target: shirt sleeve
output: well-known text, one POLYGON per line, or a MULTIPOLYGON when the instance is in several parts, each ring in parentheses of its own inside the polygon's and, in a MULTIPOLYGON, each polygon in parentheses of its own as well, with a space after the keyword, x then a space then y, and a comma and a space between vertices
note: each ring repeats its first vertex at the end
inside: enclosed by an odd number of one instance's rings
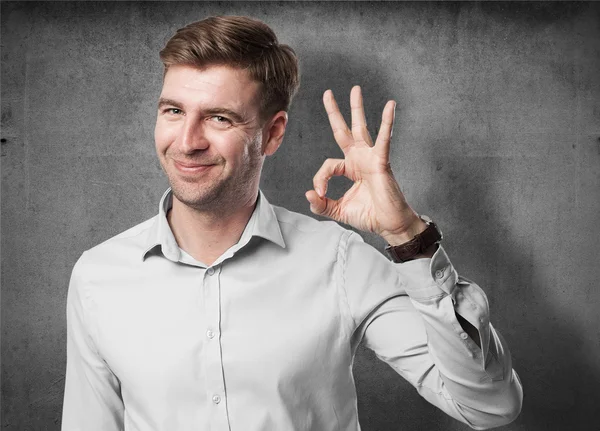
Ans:
POLYGON ((120 394, 120 385, 119 381, 99 354, 94 341, 90 315, 90 300, 85 288, 84 266, 82 262, 83 256, 74 267, 70 282, 67 300, 67 361, 62 421, 62 431, 112 431, 123 430, 123 404, 120 394))
POLYGON ((474 283, 458 275, 441 246, 431 259, 419 259, 400 264, 394 264, 360 238, 357 234, 350 233, 341 248, 345 250, 343 280, 347 304, 355 326, 352 339, 354 350, 360 341, 414 386, 420 395, 448 414, 475 429, 485 429, 510 423, 519 414, 522 403, 522 386, 516 373, 512 368, 511 357, 506 343, 490 323, 488 301, 482 289, 474 283), (479 331, 481 348, 465 333, 457 318, 457 313, 471 324, 479 331))

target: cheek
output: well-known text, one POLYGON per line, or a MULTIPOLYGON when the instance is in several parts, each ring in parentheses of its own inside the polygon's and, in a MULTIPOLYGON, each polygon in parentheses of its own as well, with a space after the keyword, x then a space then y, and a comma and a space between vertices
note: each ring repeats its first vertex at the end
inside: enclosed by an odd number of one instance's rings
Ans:
POLYGON ((253 151, 252 146, 254 145, 253 141, 249 135, 239 130, 232 130, 228 133, 215 133, 210 140, 216 150, 226 159, 238 164, 246 164, 251 157, 253 151))
POLYGON ((163 151, 173 142, 176 137, 176 133, 173 128, 173 127, 163 121, 158 120, 155 127, 154 134, 155 144, 156 148, 159 153, 163 151))

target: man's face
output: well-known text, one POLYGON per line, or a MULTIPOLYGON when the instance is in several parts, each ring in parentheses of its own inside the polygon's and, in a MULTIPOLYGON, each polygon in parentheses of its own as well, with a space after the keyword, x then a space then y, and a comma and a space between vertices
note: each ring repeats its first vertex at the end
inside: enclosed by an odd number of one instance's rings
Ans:
POLYGON ((256 196, 264 156, 263 145, 263 128, 260 118, 260 84, 250 79, 245 71, 224 66, 213 66, 202 70, 188 66, 171 66, 166 73, 160 98, 155 133, 156 150, 163 169, 167 175, 173 191, 174 198, 188 206, 203 210, 218 209, 222 210, 238 205, 253 202, 256 196))

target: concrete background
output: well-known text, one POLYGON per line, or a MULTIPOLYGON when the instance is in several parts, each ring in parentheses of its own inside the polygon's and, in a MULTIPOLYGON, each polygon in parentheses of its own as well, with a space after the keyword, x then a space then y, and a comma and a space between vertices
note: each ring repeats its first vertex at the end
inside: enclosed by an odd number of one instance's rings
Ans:
MULTIPOLYGON (((345 108, 352 84, 363 85, 370 123, 375 130, 384 101, 393 97, 399 104, 392 155, 393 168, 415 210, 433 216, 446 234, 445 246, 460 273, 479 282, 490 298, 493 321, 509 344, 526 392, 522 415, 504 430, 597 430, 600 375, 600 257, 600 4, 596 3, 442 3, 127 3, 123 2, 39 3, 2 2, 2 304, 2 428, 9 430, 59 430, 65 367, 65 303, 70 269, 82 251, 155 214, 159 198, 167 186, 153 152, 153 126, 162 73, 157 53, 169 36, 183 24, 214 14, 245 14, 267 21, 283 41, 295 48, 302 62, 303 84, 290 114, 291 119, 284 146, 265 166, 262 187, 272 202, 308 214, 303 194, 324 158, 339 155, 320 102, 322 92, 331 86, 345 108)), ((367 351, 360 351, 355 364, 361 422, 364 430, 461 430, 467 428, 428 405, 409 385, 367 351)), ((338 195, 346 184, 341 180, 332 187, 338 195)), ((375 247, 383 246, 377 238, 366 237, 375 247)))

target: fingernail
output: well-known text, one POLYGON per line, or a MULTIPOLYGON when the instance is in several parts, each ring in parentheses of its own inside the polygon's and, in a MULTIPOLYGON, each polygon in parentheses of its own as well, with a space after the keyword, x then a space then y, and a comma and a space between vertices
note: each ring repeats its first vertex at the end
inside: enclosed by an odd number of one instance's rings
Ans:
POLYGON ((319 196, 320 197, 322 197, 323 196, 322 191, 320 187, 316 187, 315 190, 319 196))

